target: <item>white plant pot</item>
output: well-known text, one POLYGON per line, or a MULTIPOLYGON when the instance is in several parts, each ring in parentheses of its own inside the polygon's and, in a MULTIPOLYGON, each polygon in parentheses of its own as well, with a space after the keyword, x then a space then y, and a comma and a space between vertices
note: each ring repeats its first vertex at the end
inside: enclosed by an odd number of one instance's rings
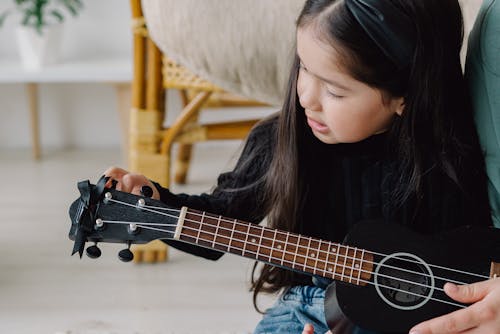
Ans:
POLYGON ((17 38, 19 53, 24 68, 30 70, 36 70, 42 68, 46 65, 57 63, 60 52, 60 48, 62 37, 62 24, 57 24, 51 26, 45 27, 42 34, 37 33, 33 28, 21 26, 17 28, 17 38))

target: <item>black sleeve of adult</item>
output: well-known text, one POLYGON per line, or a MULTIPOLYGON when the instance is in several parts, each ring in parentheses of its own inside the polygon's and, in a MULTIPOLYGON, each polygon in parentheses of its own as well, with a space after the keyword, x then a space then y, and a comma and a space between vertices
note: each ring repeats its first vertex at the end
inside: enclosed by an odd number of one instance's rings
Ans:
MULTIPOLYGON (((276 125, 275 117, 262 122, 251 131, 241 154, 235 167, 232 171, 219 175, 217 185, 210 194, 204 193, 199 195, 175 194, 155 183, 160 193, 160 200, 168 205, 179 208, 183 206, 202 211, 253 223, 260 223, 265 217, 265 207, 262 198, 263 177, 270 164, 275 133, 274 129, 276 125)), ((168 245, 191 254, 213 260, 218 259, 225 253, 174 240, 164 240, 168 245)))

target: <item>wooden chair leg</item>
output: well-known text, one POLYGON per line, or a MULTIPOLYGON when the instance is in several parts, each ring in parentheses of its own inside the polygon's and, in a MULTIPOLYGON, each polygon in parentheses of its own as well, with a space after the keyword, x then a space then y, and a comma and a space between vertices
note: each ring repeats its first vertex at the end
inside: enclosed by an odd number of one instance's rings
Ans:
MULTIPOLYGON (((130 169, 134 171, 139 171, 149 178, 158 182, 165 187, 169 186, 168 171, 170 168, 170 151, 165 154, 160 154, 157 149, 158 146, 156 128, 163 119, 163 113, 151 111, 144 111, 132 109, 130 115, 130 126, 129 165, 130 169)), ((134 262, 139 263, 143 262, 148 263, 167 261, 168 257, 167 246, 164 242, 159 241, 141 245, 132 245, 131 250, 134 255, 134 262)))
POLYGON ((170 151, 175 139, 181 132, 184 127, 198 114, 200 109, 210 96, 212 92, 207 91, 203 91, 198 94, 194 99, 190 101, 188 105, 184 107, 180 115, 176 119, 172 125, 164 134, 163 139, 161 144, 160 153, 166 155, 170 151))
POLYGON ((175 172, 174 177, 174 181, 178 184, 185 184, 187 177, 187 173, 189 169, 193 145, 191 144, 180 144, 178 149, 177 158, 175 162, 174 169, 175 172))
POLYGON ((156 240, 144 245, 134 245, 132 251, 134 255, 134 260, 133 258, 134 263, 149 263, 166 262, 168 259, 168 248, 166 244, 159 240, 156 240))
MULTIPOLYGON (((174 182, 181 184, 185 184, 190 163, 192 154, 193 144, 184 144, 180 143, 178 149, 177 158, 174 165, 174 182)), ((197 124, 199 118, 200 110, 197 111, 192 117, 188 123, 197 124)))
MULTIPOLYGON (((163 177, 158 176, 156 180, 160 182, 163 186, 168 187, 170 183, 170 176, 169 176, 171 156, 171 148, 176 135, 181 131, 184 126, 197 116, 200 108, 203 104, 210 96, 210 92, 202 92, 187 105, 174 123, 174 125, 168 130, 162 143, 160 153, 154 151, 148 154, 145 146, 142 150, 133 150, 130 154, 141 154, 141 159, 130 159, 137 164, 134 169, 139 170, 152 179, 156 178, 151 175, 159 170, 163 172, 163 177)), ((167 260, 167 245, 160 241, 141 245, 134 245, 131 249, 134 255, 134 262, 139 263, 141 262, 150 263, 158 262, 167 260)), ((141 137, 143 141, 148 137, 150 137, 149 143, 154 140, 154 133, 148 133, 148 129, 155 129, 155 126, 143 126, 150 122, 154 124, 158 124, 160 114, 155 114, 150 111, 148 114, 133 109, 131 116, 131 129, 136 129, 141 135, 134 136, 139 143, 141 137)))
MULTIPOLYGON (((161 128, 164 117, 163 106, 163 93, 161 87, 162 80, 161 63, 161 54, 152 41, 148 38, 140 0, 130 0, 133 20, 134 52, 134 73, 132 85, 132 105, 130 117, 129 139, 129 169, 143 173, 148 177, 159 182, 167 187, 169 179, 164 177, 169 167, 169 157, 166 158, 158 152, 158 144, 157 135, 161 128), (157 176, 159 169, 165 172, 157 176), (146 55, 148 60, 146 65, 146 55)), ((161 240, 145 245, 134 245, 131 249, 134 255, 134 262, 158 262, 167 260, 167 246, 161 240)))

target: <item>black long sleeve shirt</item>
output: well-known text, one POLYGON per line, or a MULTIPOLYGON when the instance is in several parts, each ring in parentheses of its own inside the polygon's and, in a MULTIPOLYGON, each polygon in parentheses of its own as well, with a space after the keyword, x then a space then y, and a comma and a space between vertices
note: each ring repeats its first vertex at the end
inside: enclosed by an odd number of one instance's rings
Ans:
MULTIPOLYGON (((314 151, 309 153, 316 162, 314 155, 320 155, 318 162, 309 173, 310 188, 307 192, 303 214, 300 218, 297 233, 336 242, 342 241, 351 226, 360 220, 378 220, 407 225, 422 233, 431 233, 456 226, 465 225, 490 225, 486 188, 479 184, 474 192, 477 196, 471 201, 450 179, 437 169, 430 170, 425 176, 424 183, 426 197, 420 205, 419 216, 413 216, 414 207, 411 201, 405 206, 397 210, 393 210, 391 192, 392 181, 397 179, 395 165, 386 151, 387 134, 378 134, 356 143, 328 145, 318 142, 314 151)), ((268 168, 274 151, 277 118, 259 125, 252 130, 234 170, 220 175, 213 193, 200 195, 174 194, 167 189, 158 186, 162 201, 172 206, 179 207, 183 206, 257 224, 265 218, 264 206, 261 199, 262 179, 268 168), (244 188, 252 183, 258 186, 244 188), (253 157, 249 162, 248 156, 253 157)), ((224 253, 176 241, 166 241, 169 245, 192 254, 214 260, 220 258, 224 253)))

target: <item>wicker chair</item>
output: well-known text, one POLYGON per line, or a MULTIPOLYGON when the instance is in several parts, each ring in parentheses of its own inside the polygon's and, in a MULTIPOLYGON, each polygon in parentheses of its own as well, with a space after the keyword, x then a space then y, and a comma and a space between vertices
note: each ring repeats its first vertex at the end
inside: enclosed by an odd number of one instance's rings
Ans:
POLYGON ((149 37, 142 13, 140 0, 131 0, 133 20, 134 42, 134 74, 132 88, 132 108, 130 120, 130 133, 129 168, 135 171, 139 171, 166 187, 171 184, 170 169, 171 160, 170 153, 174 143, 180 143, 176 164, 175 183, 185 183, 191 154, 192 143, 210 140, 231 139, 243 139, 251 128, 258 120, 250 120, 203 125, 197 122, 201 109, 211 107, 264 106, 264 103, 248 100, 228 93, 211 83, 193 74, 184 67, 176 63, 163 54, 149 37), (164 100, 166 89, 178 89, 185 107, 169 129, 162 127, 166 112, 164 100))
MULTIPOLYGON (((128 169, 141 173, 167 187, 171 184, 171 153, 174 142, 179 144, 174 181, 178 183, 185 183, 191 155, 192 144, 209 140, 244 139, 258 119, 220 123, 200 124, 198 118, 202 109, 212 107, 236 107, 263 106, 267 104, 250 100, 228 93, 211 83, 193 74, 183 66, 177 64, 162 53, 149 36, 140 0, 131 0, 133 35, 134 63, 132 89, 132 95, 129 130, 128 169), (165 105, 165 94, 167 89, 175 89, 179 91, 183 105, 182 111, 169 128, 164 128, 163 125, 166 114, 165 105)), ((132 247, 135 262, 158 262, 167 260, 166 245, 158 241, 142 246, 132 247)))

